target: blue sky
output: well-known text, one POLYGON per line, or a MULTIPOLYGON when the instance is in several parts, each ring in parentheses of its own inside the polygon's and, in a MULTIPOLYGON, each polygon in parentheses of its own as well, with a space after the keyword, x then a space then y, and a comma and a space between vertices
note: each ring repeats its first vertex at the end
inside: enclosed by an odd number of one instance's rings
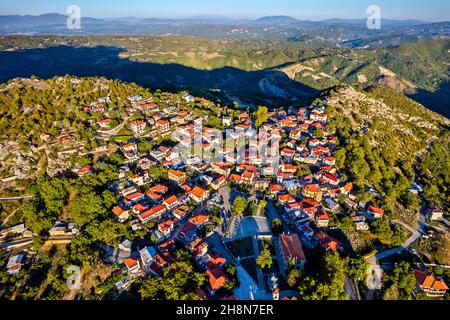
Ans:
POLYGON ((197 15, 218 15, 236 18, 255 18, 267 15, 289 15, 297 18, 317 20, 329 18, 366 18, 366 8, 373 4, 380 6, 382 13, 382 18, 389 19, 418 19, 432 21, 450 20, 450 1, 446 0, 316 0, 184 0, 130 0, 126 1, 110 0, 1 0, 0 7, 0 14, 39 14, 51 12, 65 13, 67 6, 74 4, 80 6, 83 16, 97 17, 101 18, 108 17, 121 17, 125 16, 175 18, 197 15))

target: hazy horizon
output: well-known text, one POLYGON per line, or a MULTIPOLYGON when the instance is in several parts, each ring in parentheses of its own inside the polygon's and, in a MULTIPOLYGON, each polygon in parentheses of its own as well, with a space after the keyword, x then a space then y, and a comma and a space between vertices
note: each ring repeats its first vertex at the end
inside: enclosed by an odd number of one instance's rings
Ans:
POLYGON ((93 2, 85 0, 71 1, 64 0, 58 1, 43 0, 38 2, 29 0, 4 0, 0 8, 0 15, 39 15, 49 13, 66 14, 66 8, 71 5, 77 5, 81 8, 82 16, 103 19, 130 17, 140 18, 182 19, 200 16, 218 16, 230 19, 255 19, 265 16, 290 16, 300 20, 355 19, 365 19, 369 15, 365 12, 369 5, 378 5, 381 9, 382 19, 391 20, 420 20, 429 22, 444 21, 450 20, 450 1, 430 0, 426 2, 418 0, 407 1, 401 0, 395 2, 384 0, 344 0, 339 2, 319 0, 312 3, 307 1, 297 0, 260 1, 252 0, 245 1, 231 0, 224 3, 218 3, 206 0, 193 0, 188 2, 180 0, 170 0, 163 3, 156 3, 152 1, 136 0, 132 7, 121 1, 109 1, 101 0, 93 2))
MULTIPOLYGON (((141 17, 132 15, 114 16, 103 16, 83 15, 83 18, 90 18, 102 20, 127 19, 125 18, 142 20, 145 19, 177 20, 202 19, 212 19, 216 18, 218 19, 237 20, 235 21, 244 20, 254 21, 266 17, 282 17, 284 16, 293 18, 300 21, 308 21, 317 22, 329 20, 364 20, 368 17, 354 17, 344 18, 336 16, 332 16, 324 18, 308 18, 289 15, 266 15, 254 17, 240 17, 209 14, 196 14, 188 16, 143 16, 141 17)), ((401 21, 419 21, 432 23, 439 22, 445 22, 450 21, 450 19, 434 20, 414 18, 382 18, 382 20, 401 21)), ((0 12, 0 16, 40 16, 50 14, 56 14, 68 16, 68 14, 64 12, 46 12, 34 14, 28 14, 12 13, 4 14, 0 12)))

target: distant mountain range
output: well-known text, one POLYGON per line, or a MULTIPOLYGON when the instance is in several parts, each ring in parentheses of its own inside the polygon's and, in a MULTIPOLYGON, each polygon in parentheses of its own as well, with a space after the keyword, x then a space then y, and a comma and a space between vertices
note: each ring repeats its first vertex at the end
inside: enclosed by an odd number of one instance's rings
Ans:
POLYGON ((86 17, 81 19, 81 30, 69 30, 66 26, 67 16, 55 13, 51 13, 42 15, 34 16, 5 15, 0 17, 0 35, 45 35, 49 34, 58 35, 138 35, 157 36, 172 35, 230 39, 259 40, 288 40, 304 42, 311 47, 345 47, 356 48, 360 47, 371 48, 389 47, 407 43, 430 41, 450 37, 450 22, 433 23, 416 20, 382 20, 382 30, 368 30, 364 19, 330 19, 321 21, 301 20, 288 16, 267 16, 255 20, 243 19, 231 19, 226 17, 202 15, 179 19, 120 17, 104 19, 86 17), (383 37, 388 41, 378 41, 383 37))
MULTIPOLYGON (((68 17, 64 15, 55 13, 50 13, 36 16, 30 15, 8 15, 0 16, 0 24, 4 27, 15 27, 19 28, 24 27, 35 27, 44 26, 61 25, 65 25, 67 21, 68 17)), ((108 23, 108 21, 99 19, 91 18, 86 17, 81 20, 86 23, 92 24, 93 23, 108 23)))
MULTIPOLYGON (((245 19, 232 19, 224 16, 202 15, 189 17, 180 19, 150 18, 124 17, 108 18, 98 19, 100 18, 83 17, 82 21, 89 24, 110 24, 116 22, 131 24, 154 23, 159 24, 163 23, 167 24, 186 23, 194 24, 201 23, 222 24, 265 25, 269 25, 302 24, 306 23, 317 24, 337 24, 360 25, 366 25, 366 19, 330 19, 318 21, 304 20, 297 19, 289 16, 267 16, 259 18, 255 20, 245 19)), ((56 13, 49 13, 40 15, 6 15, 0 16, 0 22, 3 27, 15 27, 19 28, 25 26, 38 26, 61 25, 66 23, 68 16, 56 13)), ((408 26, 424 24, 428 24, 428 22, 417 20, 384 20, 383 18, 382 23, 391 26, 408 26)))

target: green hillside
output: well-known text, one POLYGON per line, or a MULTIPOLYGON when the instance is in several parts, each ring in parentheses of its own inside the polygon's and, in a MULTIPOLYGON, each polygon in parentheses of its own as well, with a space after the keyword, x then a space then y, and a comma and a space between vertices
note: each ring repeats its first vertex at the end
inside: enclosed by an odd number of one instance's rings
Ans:
POLYGON ((5 64, 0 64, 0 72, 5 80, 15 76, 25 77, 35 74, 44 77, 74 73, 68 67, 57 48, 73 48, 72 57, 81 63, 88 61, 92 64, 89 69, 102 67, 107 68, 101 74, 108 77, 120 75, 121 80, 137 82, 141 84, 156 87, 161 84, 172 83, 194 87, 215 86, 226 89, 233 95, 239 95, 248 102, 261 103, 265 98, 253 101, 247 97, 255 97, 255 92, 266 96, 268 90, 260 90, 261 77, 256 72, 285 72, 290 79, 316 90, 324 90, 342 83, 364 88, 378 84, 384 85, 407 94, 415 100, 433 110, 450 117, 448 102, 450 97, 448 52, 450 47, 450 40, 440 40, 406 45, 385 49, 353 49, 333 48, 311 49, 306 42, 296 41, 271 41, 265 40, 255 41, 206 39, 190 37, 97 36, 69 37, 56 36, 40 37, 12 36, 0 38, 0 54, 5 64), (88 60, 83 56, 79 58, 76 54, 82 49, 94 51, 88 54, 88 60), (41 56, 45 60, 43 64, 30 64, 41 56), (251 94, 242 94, 242 87, 251 88, 251 94), (201 75, 186 79, 185 74, 201 75), (35 70, 39 66, 45 67, 45 71, 35 70), (11 63, 15 63, 15 69, 11 72, 11 63), (125 74, 132 63, 135 67, 131 67, 131 71, 125 74), (229 76, 231 70, 238 75, 229 76), (37 51, 25 50, 37 48, 42 50, 37 51), (210 74, 197 72, 199 71, 213 72, 210 74), (176 65, 186 68, 181 71, 176 65), (127 66, 123 71, 119 66, 127 66), (22 72, 21 64, 25 65, 22 72))
POLYGON ((435 159, 433 166, 431 161, 426 161, 426 169, 421 165, 418 171, 415 164, 423 155, 431 144, 448 144, 449 120, 425 108, 421 105, 392 89, 381 86, 370 87, 367 91, 357 90, 349 86, 343 86, 332 90, 321 97, 329 105, 328 112, 332 119, 332 125, 336 128, 341 144, 336 154, 338 160, 345 168, 359 190, 362 200, 367 198, 366 188, 370 187, 376 190, 385 201, 385 209, 393 214, 399 211, 392 209, 400 204, 411 212, 411 221, 406 213, 399 217, 410 223, 416 221, 417 217, 415 213, 419 209, 421 201, 419 197, 406 191, 413 181, 418 181, 424 185, 424 191, 421 197, 426 202, 448 208, 449 191, 445 177, 445 172, 449 172, 449 162, 444 159, 450 158, 448 148, 441 147, 440 155, 431 154, 435 159), (434 179, 424 179, 424 173, 429 169, 433 173, 434 179))
POLYGON ((449 81, 449 65, 450 61, 449 56, 450 44, 450 40, 441 40, 427 43, 419 43, 412 45, 407 45, 401 46, 387 50, 378 58, 378 61, 389 69, 393 70, 399 76, 413 83, 417 86, 432 91, 436 90, 440 84, 449 81))

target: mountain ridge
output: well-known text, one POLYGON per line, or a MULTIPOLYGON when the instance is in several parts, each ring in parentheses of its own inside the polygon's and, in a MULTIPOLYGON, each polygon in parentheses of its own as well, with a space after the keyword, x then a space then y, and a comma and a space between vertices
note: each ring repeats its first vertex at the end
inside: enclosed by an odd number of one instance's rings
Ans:
POLYGON ((48 35, 109 35, 113 34, 158 36, 171 35, 203 37, 216 39, 271 40, 289 40, 303 42, 313 47, 372 47, 387 47, 404 43, 411 43, 434 40, 440 37, 450 37, 450 22, 430 23, 414 20, 382 20, 383 28, 376 31, 368 30, 364 19, 331 19, 314 21, 303 19, 298 19, 288 16, 268 16, 255 19, 233 19, 221 16, 197 16, 182 18, 142 18, 130 17, 102 18, 81 17, 81 29, 73 30, 66 28, 67 16, 58 12, 34 16, 6 15, 0 16, 0 34, 6 35, 17 34, 48 35))
MULTIPOLYGON (((193 82, 204 84, 204 75, 210 73, 215 75, 218 85, 243 90, 227 81, 230 72, 236 76, 241 73, 240 80, 255 81, 254 75, 266 73, 284 73, 291 84, 298 83, 313 90, 319 91, 344 83, 363 88, 377 84, 384 84, 404 93, 433 110, 450 117, 448 105, 450 94, 447 84, 449 80, 448 65, 443 64, 450 49, 450 40, 438 40, 433 42, 399 46, 394 48, 370 50, 358 50, 339 48, 309 49, 298 42, 264 41, 216 40, 187 37, 158 37, 104 36, 72 37, 56 36, 36 37, 8 37, 0 38, 0 52, 3 61, 0 65, 4 80, 34 72, 38 75, 51 74, 57 75, 68 70, 63 68, 66 62, 57 63, 63 58, 54 55, 59 51, 69 52, 85 64, 92 63, 94 70, 99 69, 99 60, 102 69, 108 76, 116 68, 121 74, 126 71, 120 69, 123 64, 135 64, 145 68, 146 64, 150 64, 150 72, 153 68, 166 69, 166 78, 160 80, 164 83, 170 79, 177 83, 190 84, 188 80, 173 73, 183 66, 190 68, 193 74, 204 74, 193 82), (39 56, 43 65, 50 63, 45 70, 35 63, 39 56), (16 73, 11 73, 10 62, 17 66, 16 73), (93 51, 91 57, 83 56, 89 51, 93 51), (96 58, 99 52, 104 52, 103 56, 96 58)), ((150 78, 138 71, 137 81, 150 78)), ((268 90, 267 81, 262 81, 262 86, 268 90)), ((239 86, 244 83, 239 80, 239 86)))

